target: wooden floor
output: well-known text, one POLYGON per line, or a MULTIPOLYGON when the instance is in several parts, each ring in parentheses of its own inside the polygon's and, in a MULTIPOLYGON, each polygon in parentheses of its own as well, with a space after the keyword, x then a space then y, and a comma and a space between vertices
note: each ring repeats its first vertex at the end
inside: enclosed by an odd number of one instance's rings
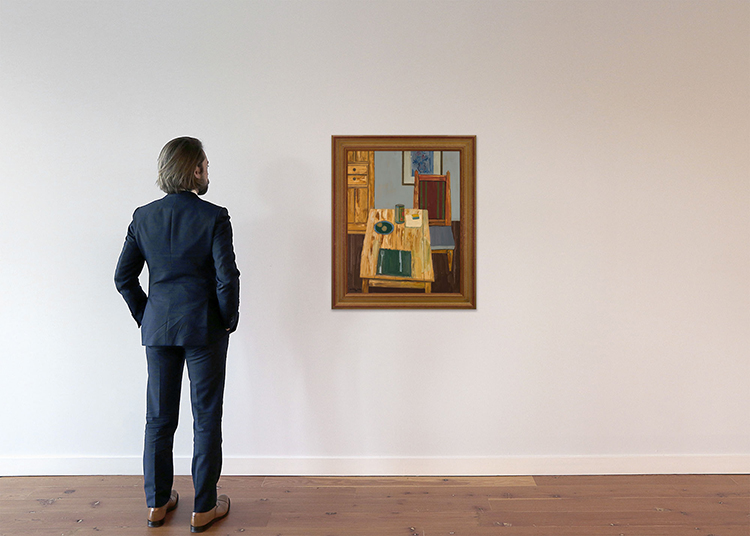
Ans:
MULTIPOLYGON (((232 508, 228 518, 216 523, 206 534, 277 536, 523 536, 527 535, 572 536, 688 536, 750 536, 750 475, 666 476, 420 477, 221 477, 221 492, 231 496, 232 508)), ((162 528, 147 529, 141 477, 127 476, 94 476, 86 477, 0 477, 0 535, 66 536, 71 535, 137 535, 160 536, 189 534, 189 521, 192 508, 192 487, 189 477, 177 477, 175 487, 181 494, 181 502, 162 528)))

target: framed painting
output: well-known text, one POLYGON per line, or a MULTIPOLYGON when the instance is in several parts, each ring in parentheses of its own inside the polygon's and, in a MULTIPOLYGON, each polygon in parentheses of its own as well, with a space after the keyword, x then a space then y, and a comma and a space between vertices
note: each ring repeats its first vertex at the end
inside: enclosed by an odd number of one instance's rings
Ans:
POLYGON ((332 174, 333 186, 332 215, 332 308, 476 308, 476 233, 475 224, 476 136, 332 136, 332 174))

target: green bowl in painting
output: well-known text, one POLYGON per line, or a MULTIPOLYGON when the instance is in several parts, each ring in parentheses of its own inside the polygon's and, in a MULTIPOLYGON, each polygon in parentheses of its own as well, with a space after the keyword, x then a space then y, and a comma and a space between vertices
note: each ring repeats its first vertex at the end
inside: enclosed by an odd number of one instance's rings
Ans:
POLYGON ((388 235, 393 231, 394 227, 392 223, 388 221, 383 220, 376 223, 374 227, 376 232, 382 235, 388 235))

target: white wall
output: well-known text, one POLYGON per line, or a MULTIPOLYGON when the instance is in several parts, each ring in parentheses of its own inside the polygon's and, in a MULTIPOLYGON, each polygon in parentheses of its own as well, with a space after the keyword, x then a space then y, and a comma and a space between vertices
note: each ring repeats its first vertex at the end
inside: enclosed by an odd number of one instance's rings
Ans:
MULTIPOLYGON (((224 428, 227 473, 512 473, 748 471, 750 457, 750 4, 744 1, 426 1, 110 1, 0 0, 0 156, 3 190, 0 200, 0 332, 3 387, 0 391, 0 474, 140 472, 145 382, 144 354, 137 330, 111 279, 133 208, 161 196, 154 184, 157 151, 172 137, 191 134, 204 140, 211 163, 211 201, 230 208, 242 283, 241 327, 231 339, 224 428), (477 311, 334 311, 330 310, 331 138, 333 134, 469 134, 477 136, 477 311)), ((187 403, 176 445, 180 471, 186 472, 192 443, 187 403)))

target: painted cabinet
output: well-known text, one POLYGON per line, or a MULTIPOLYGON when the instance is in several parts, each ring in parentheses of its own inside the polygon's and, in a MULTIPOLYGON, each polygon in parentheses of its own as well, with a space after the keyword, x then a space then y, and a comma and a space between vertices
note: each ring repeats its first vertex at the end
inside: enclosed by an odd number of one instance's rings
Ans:
POLYGON ((347 213, 348 233, 353 234, 364 234, 370 209, 374 209, 374 151, 347 151, 347 213))

